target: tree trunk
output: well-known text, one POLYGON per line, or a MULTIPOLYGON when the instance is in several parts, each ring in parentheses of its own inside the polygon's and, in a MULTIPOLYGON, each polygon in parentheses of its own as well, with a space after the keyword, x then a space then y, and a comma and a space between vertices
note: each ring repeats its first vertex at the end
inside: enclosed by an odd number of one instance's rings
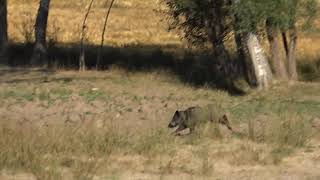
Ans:
POLYGON ((79 66, 79 71, 85 71, 86 69, 85 57, 85 53, 84 40, 86 36, 86 28, 87 30, 86 23, 87 19, 91 10, 92 6, 94 2, 94 0, 91 0, 89 6, 87 10, 83 21, 81 35, 80 45, 80 49, 79 66))
POLYGON ((288 42, 286 32, 284 31, 281 32, 283 44, 285 51, 286 57, 288 57, 289 50, 288 46, 288 42))
POLYGON ((102 33, 101 38, 101 42, 98 52, 96 66, 97 71, 100 65, 101 57, 101 55, 104 43, 104 39, 107 25, 109 16, 115 0, 111 0, 111 2, 106 14, 104 24, 102 33))
POLYGON ((224 20, 222 10, 224 3, 224 1, 220 0, 214 0, 216 1, 211 0, 212 7, 211 10, 211 15, 213 19, 209 21, 205 22, 208 30, 208 37, 213 46, 213 54, 216 58, 221 66, 222 68, 222 73, 224 78, 224 86, 229 89, 227 90, 232 90, 235 88, 233 80, 232 72, 230 67, 231 63, 231 59, 228 52, 225 47, 224 42, 224 31, 225 29, 224 24, 224 20))
POLYGON ((7 25, 7 0, 0 0, 0 64, 6 64, 7 62, 7 52, 8 42, 7 25))
POLYGON ((33 54, 31 61, 31 65, 43 65, 48 62, 47 61, 47 56, 46 39, 46 35, 48 18, 50 5, 50 0, 41 0, 40 3, 37 15, 35 27, 35 42, 33 54))
POLYGON ((259 89, 267 89, 271 85, 273 78, 273 77, 269 64, 262 48, 256 35, 252 33, 249 33, 247 39, 247 46, 250 54, 255 76, 256 81, 256 85, 257 85, 259 89))
POLYGON ((267 35, 271 50, 272 58, 273 69, 274 69, 276 77, 282 80, 288 80, 288 76, 287 72, 286 67, 281 57, 280 48, 279 42, 278 35, 280 31, 273 27, 271 25, 269 20, 267 20, 266 25, 267 35))
MULTIPOLYGON (((243 43, 242 37, 243 37, 241 33, 237 32, 234 33, 235 39, 237 50, 238 57, 240 61, 241 70, 241 74, 242 73, 246 76, 247 68, 248 70, 246 63, 245 59, 246 59, 245 51, 242 41, 243 43)), ((249 79, 248 78, 248 77, 245 78, 249 79)))
MULTIPOLYGON (((233 21, 234 35, 237 51, 238 58, 238 62, 237 64, 239 73, 244 77, 246 81, 250 86, 254 86, 255 84, 254 74, 248 53, 248 50, 246 46, 246 38, 248 33, 246 32, 240 32, 240 25, 241 21, 240 17, 236 14, 234 14, 233 17, 233 21)), ((239 1, 229 0, 227 2, 230 7, 232 7, 234 3, 235 4, 239 3, 239 1)))
POLYGON ((237 31, 240 29, 238 23, 239 25, 239 20, 237 16, 235 14, 235 18, 234 27, 235 31, 234 33, 237 50, 238 58, 239 59, 238 63, 239 71, 243 77, 244 77, 248 84, 252 86, 254 85, 254 80, 253 82, 252 77, 253 71, 250 64, 250 60, 248 58, 248 53, 247 55, 248 50, 246 48, 245 44, 244 37, 246 37, 246 33, 241 33, 237 31))
POLYGON ((295 81, 299 80, 298 79, 297 67, 296 58, 296 54, 297 36, 296 27, 292 27, 289 31, 290 41, 289 46, 288 57, 288 66, 289 76, 290 80, 295 81))

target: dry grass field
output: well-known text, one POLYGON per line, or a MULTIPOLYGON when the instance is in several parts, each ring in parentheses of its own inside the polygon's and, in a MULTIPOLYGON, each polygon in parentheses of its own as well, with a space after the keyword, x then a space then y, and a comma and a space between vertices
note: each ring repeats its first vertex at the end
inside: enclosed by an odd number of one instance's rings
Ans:
POLYGON ((135 180, 146 179, 297 179, 319 179, 320 157, 320 118, 320 83, 300 83, 293 85, 276 85, 268 92, 260 92, 250 91, 244 96, 232 96, 225 92, 204 87, 197 88, 183 83, 173 75, 162 71, 148 72, 127 72, 120 69, 113 69, 106 72, 98 72, 90 71, 82 73, 68 71, 50 72, 37 69, 23 69, 1 68, 0 87, 0 179, 126 179, 135 180), (214 128, 209 123, 190 136, 178 137, 171 135, 167 125, 176 110, 196 105, 203 106, 209 103, 219 103, 228 110, 233 128, 240 133, 232 134, 222 127, 214 128))
MULTIPOLYGON (((315 180, 320 178, 320 83, 320 36, 315 33, 302 33, 299 43, 299 59, 301 78, 315 82, 301 82, 293 84, 282 84, 276 81, 269 91, 258 92, 247 88, 239 82, 239 86, 243 86, 246 94, 235 96, 206 82, 196 83, 191 78, 200 79, 205 73, 201 67, 194 67, 195 71, 188 74, 180 74, 164 67, 144 70, 128 70, 115 65, 110 67, 107 71, 95 71, 79 72, 62 69, 52 70, 0 67, 0 180, 54 180, 58 179, 73 180, 148 180, 237 179, 298 179, 315 180), (238 133, 231 133, 219 126, 213 128, 211 124, 206 124, 191 135, 179 137, 173 136, 167 126, 175 111, 198 105, 204 106, 210 103, 218 103, 229 113, 231 124, 238 133)), ((144 52, 144 47, 154 47, 171 51, 187 47, 175 32, 168 32, 164 16, 156 11, 163 8, 159 0, 118 0, 112 11, 107 31, 106 44, 121 53, 134 46, 141 46, 139 52, 144 52)), ((58 45, 78 43, 80 34, 79 30, 87 2, 83 0, 52 0, 49 23, 48 36, 49 42, 58 45)), ((36 13, 38 0, 9 0, 9 35, 11 41, 18 44, 32 42, 32 24, 36 13)), ((99 44, 106 1, 98 0, 89 18, 87 43, 94 47, 99 44)), ((144 58, 141 63, 151 60, 163 60, 175 58, 156 51, 142 57, 136 50, 132 55, 123 57, 127 62, 144 58)))
MULTIPOLYGON (((146 0, 125 0, 123 1, 116 1, 113 9, 111 13, 107 31, 106 42, 108 45, 119 46, 143 44, 153 45, 154 44, 181 44, 180 38, 176 34, 167 32, 166 22, 163 16, 156 11, 164 7, 159 4, 159 0, 152 1, 146 0)), ((71 43, 78 42, 80 38, 80 30, 84 16, 88 3, 87 1, 79 0, 65 1, 53 0, 49 20, 49 28, 48 26, 49 36, 57 36, 59 42, 64 43, 71 43)), ((9 26, 10 37, 15 41, 21 42, 26 40, 24 34, 29 34, 25 32, 31 31, 37 10, 38 1, 34 0, 18 0, 20 1, 10 0, 9 3, 9 22, 11 22, 9 26), (24 24, 30 24, 28 28, 24 24)), ((101 40, 101 34, 106 8, 105 1, 101 0, 95 1, 95 3, 88 20, 88 43, 99 44, 101 40)))

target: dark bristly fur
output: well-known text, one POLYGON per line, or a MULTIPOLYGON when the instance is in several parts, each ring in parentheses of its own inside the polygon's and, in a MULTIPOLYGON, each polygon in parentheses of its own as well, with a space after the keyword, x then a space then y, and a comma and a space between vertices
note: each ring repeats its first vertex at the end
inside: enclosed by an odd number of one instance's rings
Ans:
POLYGON ((205 107, 201 108, 202 107, 192 107, 185 109, 187 110, 180 111, 176 111, 171 121, 168 126, 168 128, 177 128, 175 132, 176 135, 179 135, 180 132, 188 128, 190 129, 190 133, 192 133, 197 126, 204 123, 209 122, 222 124, 232 131, 227 115, 224 112, 222 108, 216 105, 214 105, 210 104, 205 107))

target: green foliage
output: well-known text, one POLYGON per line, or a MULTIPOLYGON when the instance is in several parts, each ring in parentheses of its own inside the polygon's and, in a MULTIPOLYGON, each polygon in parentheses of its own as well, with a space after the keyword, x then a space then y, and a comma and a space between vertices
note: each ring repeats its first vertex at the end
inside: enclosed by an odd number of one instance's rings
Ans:
POLYGON ((239 1, 238 3, 234 4, 232 8, 234 13, 239 17, 239 26, 242 31, 256 31, 264 27, 266 20, 270 20, 272 26, 277 27, 283 30, 287 30, 295 26, 297 22, 302 20, 302 24, 306 27, 311 25, 316 15, 318 5, 316 0, 271 0, 267 1, 253 0, 247 0, 245 1, 239 1))
MULTIPOLYGON (((183 36, 191 43, 195 45, 200 45, 205 43, 209 41, 208 34, 209 24, 213 24, 222 23, 226 27, 229 25, 230 15, 229 11, 230 9, 227 3, 222 0, 210 1, 212 0, 164 0, 169 9, 170 25, 170 29, 177 29, 181 31, 183 36), (215 16, 215 14, 219 14, 219 17, 215 16)), ((220 38, 225 38, 231 28, 226 28, 222 31, 225 31, 220 38)))
POLYGON ((283 30, 287 30, 294 26, 298 21, 302 21, 303 29, 309 29, 311 26, 317 14, 318 2, 315 0, 270 0, 266 1, 256 0, 231 1, 227 2, 220 0, 204 0, 200 1, 196 0, 164 0, 169 9, 171 24, 170 28, 182 30, 184 37, 190 42, 194 44, 201 44, 208 41, 208 31, 210 27, 208 24, 213 24, 222 23, 224 28, 223 38, 227 37, 230 32, 234 30, 235 25, 238 27, 236 31, 245 32, 251 32, 264 30, 266 19, 270 20, 272 26, 277 27, 283 30))

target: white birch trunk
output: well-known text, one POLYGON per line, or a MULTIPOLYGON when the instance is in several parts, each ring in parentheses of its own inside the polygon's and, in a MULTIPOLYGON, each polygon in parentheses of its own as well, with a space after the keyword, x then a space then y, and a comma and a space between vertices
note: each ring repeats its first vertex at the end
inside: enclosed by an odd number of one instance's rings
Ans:
POLYGON ((259 41, 256 35, 252 33, 249 33, 247 39, 247 44, 252 63, 254 71, 254 73, 257 85, 259 89, 267 89, 271 85, 273 78, 273 76, 268 61, 259 41))

